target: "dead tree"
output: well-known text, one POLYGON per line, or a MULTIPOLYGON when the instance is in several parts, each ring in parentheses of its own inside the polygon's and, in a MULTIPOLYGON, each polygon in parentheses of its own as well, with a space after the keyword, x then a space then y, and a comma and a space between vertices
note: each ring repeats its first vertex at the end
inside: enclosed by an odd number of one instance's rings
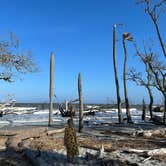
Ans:
POLYGON ((149 64, 150 69, 154 75, 155 79, 154 83, 153 84, 154 87, 161 92, 164 98, 164 108, 163 123, 166 124, 166 98, 165 83, 165 76, 166 68, 166 64, 165 64, 157 58, 159 57, 158 55, 153 53, 153 52, 148 53, 150 54, 149 59, 147 60, 149 64))
MULTIPOLYGON (((141 84, 142 84, 148 89, 150 97, 150 100, 152 97, 150 91, 151 91, 148 87, 152 86, 156 88, 156 89, 160 91, 164 98, 164 109, 163 122, 166 123, 166 99, 165 82, 166 64, 158 58, 161 57, 157 54, 153 52, 152 47, 152 46, 147 49, 147 47, 144 43, 144 49, 143 53, 138 50, 136 46, 136 49, 137 55, 140 56, 141 60, 143 61, 146 66, 146 72, 148 73, 147 77, 147 81, 145 85, 144 83, 145 83, 141 78, 141 84)), ((134 80, 135 78, 135 73, 134 75, 134 80)), ((136 77, 139 78, 140 80, 140 77, 136 77)))
POLYGON ((116 86, 117 98, 118 113, 118 117, 119 123, 122 123, 123 119, 122 115, 121 104, 120 92, 119 87, 118 75, 116 61, 116 23, 113 27, 113 61, 114 67, 115 81, 116 86))
MULTIPOLYGON (((151 119, 153 117, 153 113, 152 111, 153 109, 152 108, 154 99, 153 101, 153 95, 151 87, 151 83, 150 81, 152 80, 148 80, 146 75, 146 78, 145 79, 141 72, 137 72, 133 67, 132 69, 130 69, 127 75, 128 75, 128 79, 131 81, 135 82, 138 86, 142 86, 146 88, 148 92, 149 96, 149 110, 151 119)), ((147 72, 146 74, 148 75, 147 72)))
POLYGON ((162 36, 159 28, 159 21, 160 15, 164 12, 165 12, 166 9, 164 5, 166 5, 166 0, 158 0, 155 2, 152 0, 138 0, 137 3, 143 3, 145 6, 145 11, 150 17, 155 27, 157 34, 162 50, 163 53, 166 59, 166 50, 163 39, 162 40, 162 36))
POLYGON ((79 130, 78 130, 81 134, 83 127, 83 103, 82 88, 82 84, 81 75, 79 72, 78 79, 78 88, 79 102, 79 130))
POLYGON ((53 124, 53 103, 54 89, 54 55, 55 54, 51 53, 50 64, 50 82, 49 97, 50 101, 49 108, 49 124, 47 125, 52 126, 53 124))
POLYGON ((163 77, 163 86, 165 93, 166 91, 166 72, 163 77))
POLYGON ((146 50, 145 52, 145 44, 144 47, 144 52, 142 53, 138 48, 135 42, 134 45, 136 52, 136 56, 138 56, 141 60, 145 66, 146 75, 144 79, 144 75, 143 77, 142 73, 136 71, 134 68, 130 69, 130 70, 127 75, 128 75, 128 79, 135 82, 138 86, 142 86, 146 88, 148 92, 149 96, 149 109, 151 120, 153 116, 152 108, 154 99, 153 100, 153 95, 152 91, 151 86, 153 86, 153 83, 154 77, 150 69, 149 63, 147 61, 149 55, 148 55, 146 50))
POLYGON ((130 111, 130 108, 128 96, 127 89, 126 81, 127 65, 128 51, 127 53, 126 43, 124 42, 128 41, 132 41, 134 39, 132 38, 130 33, 123 33, 122 38, 123 47, 124 51, 125 58, 124 59, 124 63, 123 78, 124 89, 125 99, 125 103, 126 109, 127 121, 129 124, 132 120, 131 119, 130 111))
POLYGON ((146 105, 144 100, 143 98, 142 105, 142 120, 145 120, 146 118, 146 105))
POLYGON ((10 33, 11 40, 9 41, 0 41, 0 63, 1 69, 0 76, 0 80, 3 80, 9 82, 14 82, 15 78, 19 75, 22 74, 38 72, 38 68, 34 62, 32 57, 32 53, 30 51, 26 50, 24 52, 20 52, 19 47, 19 41, 16 36, 12 33, 10 33))

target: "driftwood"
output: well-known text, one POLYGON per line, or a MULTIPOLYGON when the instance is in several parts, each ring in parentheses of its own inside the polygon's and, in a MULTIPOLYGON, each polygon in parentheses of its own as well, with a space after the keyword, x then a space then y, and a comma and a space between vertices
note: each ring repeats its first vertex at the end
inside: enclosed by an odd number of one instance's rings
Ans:
POLYGON ((145 150, 131 149, 126 149, 122 152, 135 153, 144 154, 148 156, 155 156, 166 155, 166 148, 162 148, 158 149, 150 150, 145 150))
POLYGON ((59 110, 63 118, 64 117, 74 117, 75 115, 75 111, 73 110, 64 110, 61 104, 59 106, 59 110))
POLYGON ((65 128, 61 128, 63 129, 59 129, 47 131, 47 135, 52 135, 53 134, 60 133, 64 132, 65 128))
POLYGON ((132 134, 138 136, 143 136, 147 138, 153 137, 156 136, 162 137, 161 136, 163 137, 166 136, 166 128, 160 128, 156 130, 144 130, 136 131, 136 134, 132 134))
POLYGON ((166 155, 166 148, 159 148, 161 149, 156 149, 148 151, 147 155, 148 154, 150 156, 155 156, 166 155))
MULTIPOLYGON (((8 149, 11 149, 15 151, 19 151, 24 149, 24 147, 22 143, 23 143, 23 141, 30 139, 39 138, 43 136, 50 135, 58 133, 63 133, 65 129, 66 128, 60 128, 62 129, 58 129, 47 131, 47 129, 33 129, 29 130, 29 129, 24 131, 22 134, 22 132, 18 133, 20 132, 13 134, 10 135, 12 136, 9 136, 7 141, 6 144, 8 149)), ((7 132, 6 134, 8 134, 7 132)))
POLYGON ((18 133, 14 136, 12 136, 8 137, 8 139, 6 143, 8 149, 11 149, 15 151, 18 151, 23 150, 21 149, 24 147, 20 146, 21 142, 27 139, 36 138, 38 138, 44 135, 46 135, 47 131, 47 129, 46 128, 42 129, 44 128, 41 129, 40 127, 37 131, 36 128, 33 129, 30 129, 26 130, 23 132, 16 132, 18 133))
POLYGON ((95 111, 90 111, 92 110, 88 111, 84 111, 83 114, 87 116, 90 115, 94 116, 95 115, 95 111))
POLYGON ((0 136, 7 136, 5 137, 12 136, 16 136, 18 134, 16 133, 10 133, 12 134, 8 133, 0 133, 0 136))
POLYGON ((91 115, 94 116, 96 112, 99 112, 100 110, 93 108, 87 108, 89 109, 85 109, 83 112, 83 114, 87 116, 87 115, 91 115))

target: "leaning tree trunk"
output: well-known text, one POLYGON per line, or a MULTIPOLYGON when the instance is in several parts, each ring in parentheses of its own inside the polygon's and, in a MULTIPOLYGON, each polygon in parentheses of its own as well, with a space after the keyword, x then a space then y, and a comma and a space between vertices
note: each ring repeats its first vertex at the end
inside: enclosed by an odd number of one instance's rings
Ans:
POLYGON ((79 128, 80 129, 77 131, 81 133, 83 128, 83 104, 82 89, 81 75, 79 72, 78 79, 78 87, 79 101, 79 128))
POLYGON ((159 40, 160 44, 162 48, 163 53, 166 59, 166 51, 164 43, 161 36, 159 28, 157 23, 153 20, 156 30, 159 40))
POLYGON ((153 115, 153 111, 152 113, 153 109, 152 108, 153 104, 153 100, 154 102, 152 92, 149 86, 147 88, 148 90, 150 102, 149 103, 149 109, 150 115, 150 119, 152 119, 153 115))
POLYGON ((53 124, 53 102, 54 88, 53 89, 54 81, 54 55, 55 54, 51 53, 50 66, 50 85, 49 96, 50 100, 49 109, 49 124, 47 125, 52 126, 53 124))
POLYGON ((119 123, 122 123, 123 119, 122 116, 121 103, 120 92, 119 87, 118 76, 117 72, 116 59, 116 25, 114 25, 113 30, 113 61, 114 67, 115 81, 116 86, 117 98, 118 111, 118 115, 119 123))
POLYGON ((123 45, 125 57, 124 62, 123 78, 124 88, 125 99, 126 113, 127 117, 127 121, 129 124, 132 120, 131 121, 130 108, 128 96, 126 82, 126 71, 127 69, 126 68, 128 55, 125 43, 125 41, 123 38, 123 45))

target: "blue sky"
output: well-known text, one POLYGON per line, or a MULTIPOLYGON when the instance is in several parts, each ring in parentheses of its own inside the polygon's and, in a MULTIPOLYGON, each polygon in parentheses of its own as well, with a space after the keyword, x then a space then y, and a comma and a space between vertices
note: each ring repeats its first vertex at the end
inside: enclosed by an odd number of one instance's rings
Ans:
MULTIPOLYGON (((0 21, 1 19, 0 34, 0 39, 5 39, 11 31, 20 39, 20 49, 26 48, 32 51, 36 62, 40 68, 40 73, 23 75, 21 82, 18 78, 16 82, 11 84, 1 81, 0 96, 2 101, 7 94, 14 94, 14 98, 19 102, 44 102, 48 101, 49 80, 49 60, 51 51, 55 52, 55 92, 60 101, 73 99, 77 98, 77 78, 79 71, 82 74, 84 98, 85 102, 93 102, 104 103, 112 101, 116 101, 116 95, 114 79, 112 55, 112 27, 114 23, 124 23, 125 27, 117 27, 117 59, 122 100, 123 98, 123 86, 122 82, 123 62, 124 55, 122 46, 121 37, 122 33, 127 31, 131 32, 133 36, 141 47, 141 41, 144 39, 154 38, 156 45, 156 50, 160 50, 158 40, 152 23, 150 19, 144 12, 142 6, 136 6, 133 0, 59 0, 1 0, 0 21)), ((128 82, 129 97, 132 103, 140 102, 144 98, 148 101, 146 90, 142 87, 138 87, 133 83, 128 82)), ((131 43, 127 43, 129 55, 128 67, 134 66, 143 71, 143 66, 137 58, 134 58, 134 51, 131 43)), ((160 18, 160 28, 163 36, 164 34, 166 14, 160 18)), ((154 90, 155 98, 155 102, 161 102, 162 98, 160 94, 154 90)))

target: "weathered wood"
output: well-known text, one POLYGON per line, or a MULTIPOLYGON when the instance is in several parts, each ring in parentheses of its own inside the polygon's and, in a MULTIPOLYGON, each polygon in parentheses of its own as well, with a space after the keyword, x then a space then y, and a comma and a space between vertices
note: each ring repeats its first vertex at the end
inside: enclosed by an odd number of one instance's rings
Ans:
POLYGON ((19 151, 22 150, 23 147, 20 146, 20 143, 25 140, 28 139, 34 138, 38 138, 42 136, 45 136, 47 134, 47 130, 45 128, 36 130, 35 128, 30 130, 29 129, 24 131, 23 133, 21 132, 17 132, 17 135, 8 137, 8 139, 6 143, 8 149, 11 149, 15 151, 19 151))
POLYGON ((61 128, 63 129, 58 129, 47 131, 47 135, 53 135, 51 134, 61 133, 65 131, 65 128, 61 128))
POLYGON ((119 123, 122 123, 123 121, 122 115, 121 104, 120 91, 118 77, 117 67, 116 60, 116 23, 113 27, 113 61, 114 67, 115 81, 116 86, 117 100, 118 111, 118 115, 119 123))
POLYGON ((130 108, 128 96, 126 81, 127 67, 128 51, 127 53, 126 42, 124 41, 131 39, 130 33, 123 33, 123 42, 122 40, 124 51, 125 56, 124 60, 124 64, 123 77, 124 90, 125 100, 126 113, 127 117, 127 121, 129 124, 132 120, 131 121, 130 108))
POLYGON ((145 120, 146 118, 146 105, 144 100, 143 98, 142 105, 142 120, 145 120))
POLYGON ((0 136, 7 136, 5 137, 12 136, 16 136, 18 134, 16 133, 10 133, 12 134, 8 133, 0 133, 0 136))
POLYGON ((54 89, 54 55, 55 54, 51 53, 50 66, 50 85, 49 96, 50 100, 49 111, 49 124, 47 125, 52 126, 53 124, 53 103, 54 89))
POLYGON ((79 130, 77 131, 82 132, 83 126, 83 103, 82 88, 82 84, 81 75, 79 72, 78 79, 78 88, 79 102, 79 130))
POLYGON ((148 151, 147 154, 150 156, 156 156, 154 155, 158 156, 162 155, 166 155, 166 148, 159 148, 161 149, 156 149, 148 151))
POLYGON ((73 110, 64 110, 62 106, 62 104, 59 105, 59 110, 61 113, 62 117, 74 117, 75 115, 75 111, 73 110))
POLYGON ((164 136, 162 137, 166 136, 166 129, 162 128, 161 129, 153 130, 145 130, 137 131, 136 135, 139 136, 143 136, 147 138, 153 137, 156 136, 160 136, 158 137, 164 136))
POLYGON ((69 103, 66 99, 65 104, 65 110, 68 110, 68 105, 69 103))
POLYGON ((160 149, 146 150, 131 149, 125 149, 124 152, 135 153, 143 154, 141 153, 143 153, 147 155, 148 156, 155 156, 166 155, 166 148, 160 148, 160 149))
POLYGON ((133 149, 126 149, 122 151, 133 153, 143 153, 147 151, 145 150, 133 149))

